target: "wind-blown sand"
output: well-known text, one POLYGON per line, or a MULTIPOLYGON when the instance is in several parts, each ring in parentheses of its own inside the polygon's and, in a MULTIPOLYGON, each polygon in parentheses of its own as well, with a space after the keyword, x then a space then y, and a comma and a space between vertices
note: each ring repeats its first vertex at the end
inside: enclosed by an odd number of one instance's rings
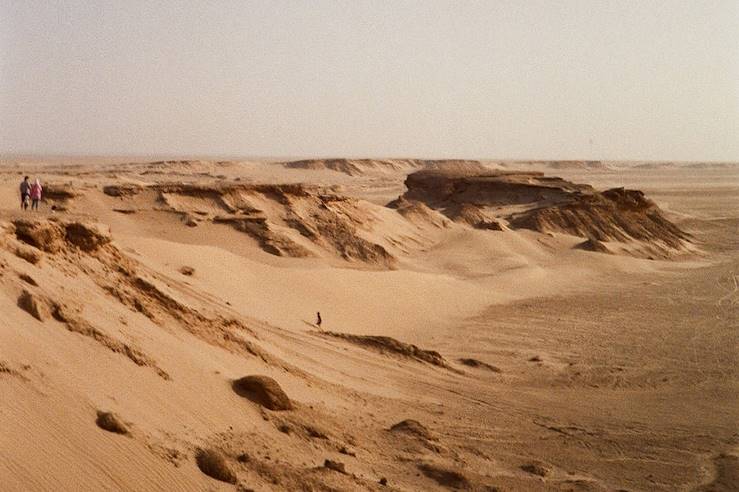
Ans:
POLYGON ((2 162, 0 224, 0 490, 735 490, 739 467, 737 349, 739 166, 585 162, 504 162, 334 159, 283 163, 187 161, 137 162, 2 162), (38 214, 17 210, 17 187, 22 175, 40 176, 49 193, 38 214), (313 325, 320 310, 323 326, 313 325))

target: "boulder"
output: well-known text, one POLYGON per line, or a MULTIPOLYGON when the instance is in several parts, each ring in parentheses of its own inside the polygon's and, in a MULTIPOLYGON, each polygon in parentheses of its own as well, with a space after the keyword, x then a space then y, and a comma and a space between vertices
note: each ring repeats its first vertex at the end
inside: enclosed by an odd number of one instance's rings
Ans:
POLYGON ((18 299, 17 303, 19 307, 30 314, 39 321, 44 321, 50 317, 50 311, 46 302, 30 292, 26 290, 24 290, 18 299))
POLYGON ((237 394, 274 411, 291 410, 293 406, 292 402, 275 380, 269 377, 261 375, 250 375, 233 381, 232 386, 234 390, 237 394))
POLYGON ((326 459, 324 463, 324 468, 339 472, 339 473, 346 474, 345 464, 341 462, 326 459))
POLYGON ((391 426, 390 431, 394 433, 401 433, 419 437, 426 440, 434 440, 436 439, 430 431, 418 421, 410 419, 408 419, 391 426))
POLYGON ((101 428, 109 432, 125 435, 129 432, 126 426, 118 417, 118 416, 111 412, 98 411, 97 414, 96 424, 101 428))
POLYGON ((228 465, 225 458, 220 452, 210 449, 198 449, 196 456, 196 462, 199 469, 205 474, 217 480, 233 484, 237 483, 237 477, 228 465))

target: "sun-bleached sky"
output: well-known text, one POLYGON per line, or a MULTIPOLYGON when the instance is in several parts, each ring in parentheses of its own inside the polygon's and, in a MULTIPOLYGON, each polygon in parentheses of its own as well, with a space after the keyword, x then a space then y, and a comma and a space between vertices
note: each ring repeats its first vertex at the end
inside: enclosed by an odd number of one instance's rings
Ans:
POLYGON ((230 156, 385 156, 574 159, 739 160, 739 1, 536 1, 307 1, 148 1, 104 1, 0 0, 0 154, 230 156))

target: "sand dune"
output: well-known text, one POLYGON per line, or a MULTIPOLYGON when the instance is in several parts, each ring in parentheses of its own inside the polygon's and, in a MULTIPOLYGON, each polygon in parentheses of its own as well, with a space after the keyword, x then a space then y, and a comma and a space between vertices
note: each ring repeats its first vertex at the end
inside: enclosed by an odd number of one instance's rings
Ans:
POLYGON ((0 214, 0 407, 0 482, 5 490, 732 490, 737 472, 736 275, 737 177, 735 168, 714 168, 699 183, 690 169, 630 169, 581 164, 559 166, 566 179, 529 169, 501 171, 478 161, 365 160, 334 159, 291 163, 185 161, 78 163, 26 163, 22 169, 5 165, 0 214), (52 190, 38 214, 16 210, 17 173, 33 169, 52 190))

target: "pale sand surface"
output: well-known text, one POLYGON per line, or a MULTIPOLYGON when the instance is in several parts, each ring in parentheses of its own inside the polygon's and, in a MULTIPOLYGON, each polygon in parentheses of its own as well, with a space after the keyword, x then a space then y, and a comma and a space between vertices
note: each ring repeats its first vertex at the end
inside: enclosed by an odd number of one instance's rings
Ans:
MULTIPOLYGON (((573 249, 582 237, 529 230, 480 230, 433 213, 427 217, 405 216, 385 205, 405 191, 404 177, 418 168, 402 163, 351 174, 328 169, 299 169, 261 161, 130 164, 116 160, 1 162, 0 170, 0 490, 552 490, 734 490, 738 476, 737 284, 739 272, 739 166, 519 164, 600 189, 623 186, 643 190, 675 224, 692 235, 691 244, 669 257, 649 259, 643 254, 603 254, 573 249), (272 190, 248 196, 280 236, 274 242, 284 255, 270 254, 256 236, 212 219, 232 214, 210 191, 235 183, 305 183, 319 187, 301 199, 272 190), (32 217, 44 223, 95 222, 111 232, 112 244, 83 252, 61 237, 61 251, 44 253, 35 265, 15 253, 35 249, 16 238, 13 220, 32 217), (383 335, 441 353, 446 367, 385 353, 319 332, 312 322, 321 310, 324 331, 356 335, 383 335), (295 404, 292 410, 271 412, 233 392, 230 381, 251 374, 271 375, 295 404), (71 200, 44 202, 39 213, 18 211, 17 187, 23 173, 76 192, 71 200), (221 452, 236 479, 236 485, 214 480, 201 472, 194 458, 201 447, 221 452), (289 209, 308 218, 336 209, 338 213, 306 224, 320 232, 314 241, 282 221, 289 209), (131 430, 126 436, 103 431, 95 423, 97 410, 115 412, 131 430), (24 288, 48 310, 39 321, 18 306, 24 288), (415 419, 430 431, 431 437, 387 429, 405 419, 415 419), (134 196, 112 197, 102 187, 125 183, 144 187, 134 196), (154 189, 154 184, 199 183, 199 193, 154 189), (359 200, 321 202, 316 197, 326 192, 359 200), (326 458, 344 463, 347 474, 322 467, 326 458), (473 358, 495 367, 466 367, 460 358, 473 358), (341 242, 352 241, 348 260, 341 255, 341 242), (334 221, 352 223, 350 236, 334 221), (185 266, 195 269, 191 276, 179 272, 185 266), (18 277, 28 274, 38 286, 18 277)), ((512 163, 486 163, 487 169, 515 169, 512 163)))

